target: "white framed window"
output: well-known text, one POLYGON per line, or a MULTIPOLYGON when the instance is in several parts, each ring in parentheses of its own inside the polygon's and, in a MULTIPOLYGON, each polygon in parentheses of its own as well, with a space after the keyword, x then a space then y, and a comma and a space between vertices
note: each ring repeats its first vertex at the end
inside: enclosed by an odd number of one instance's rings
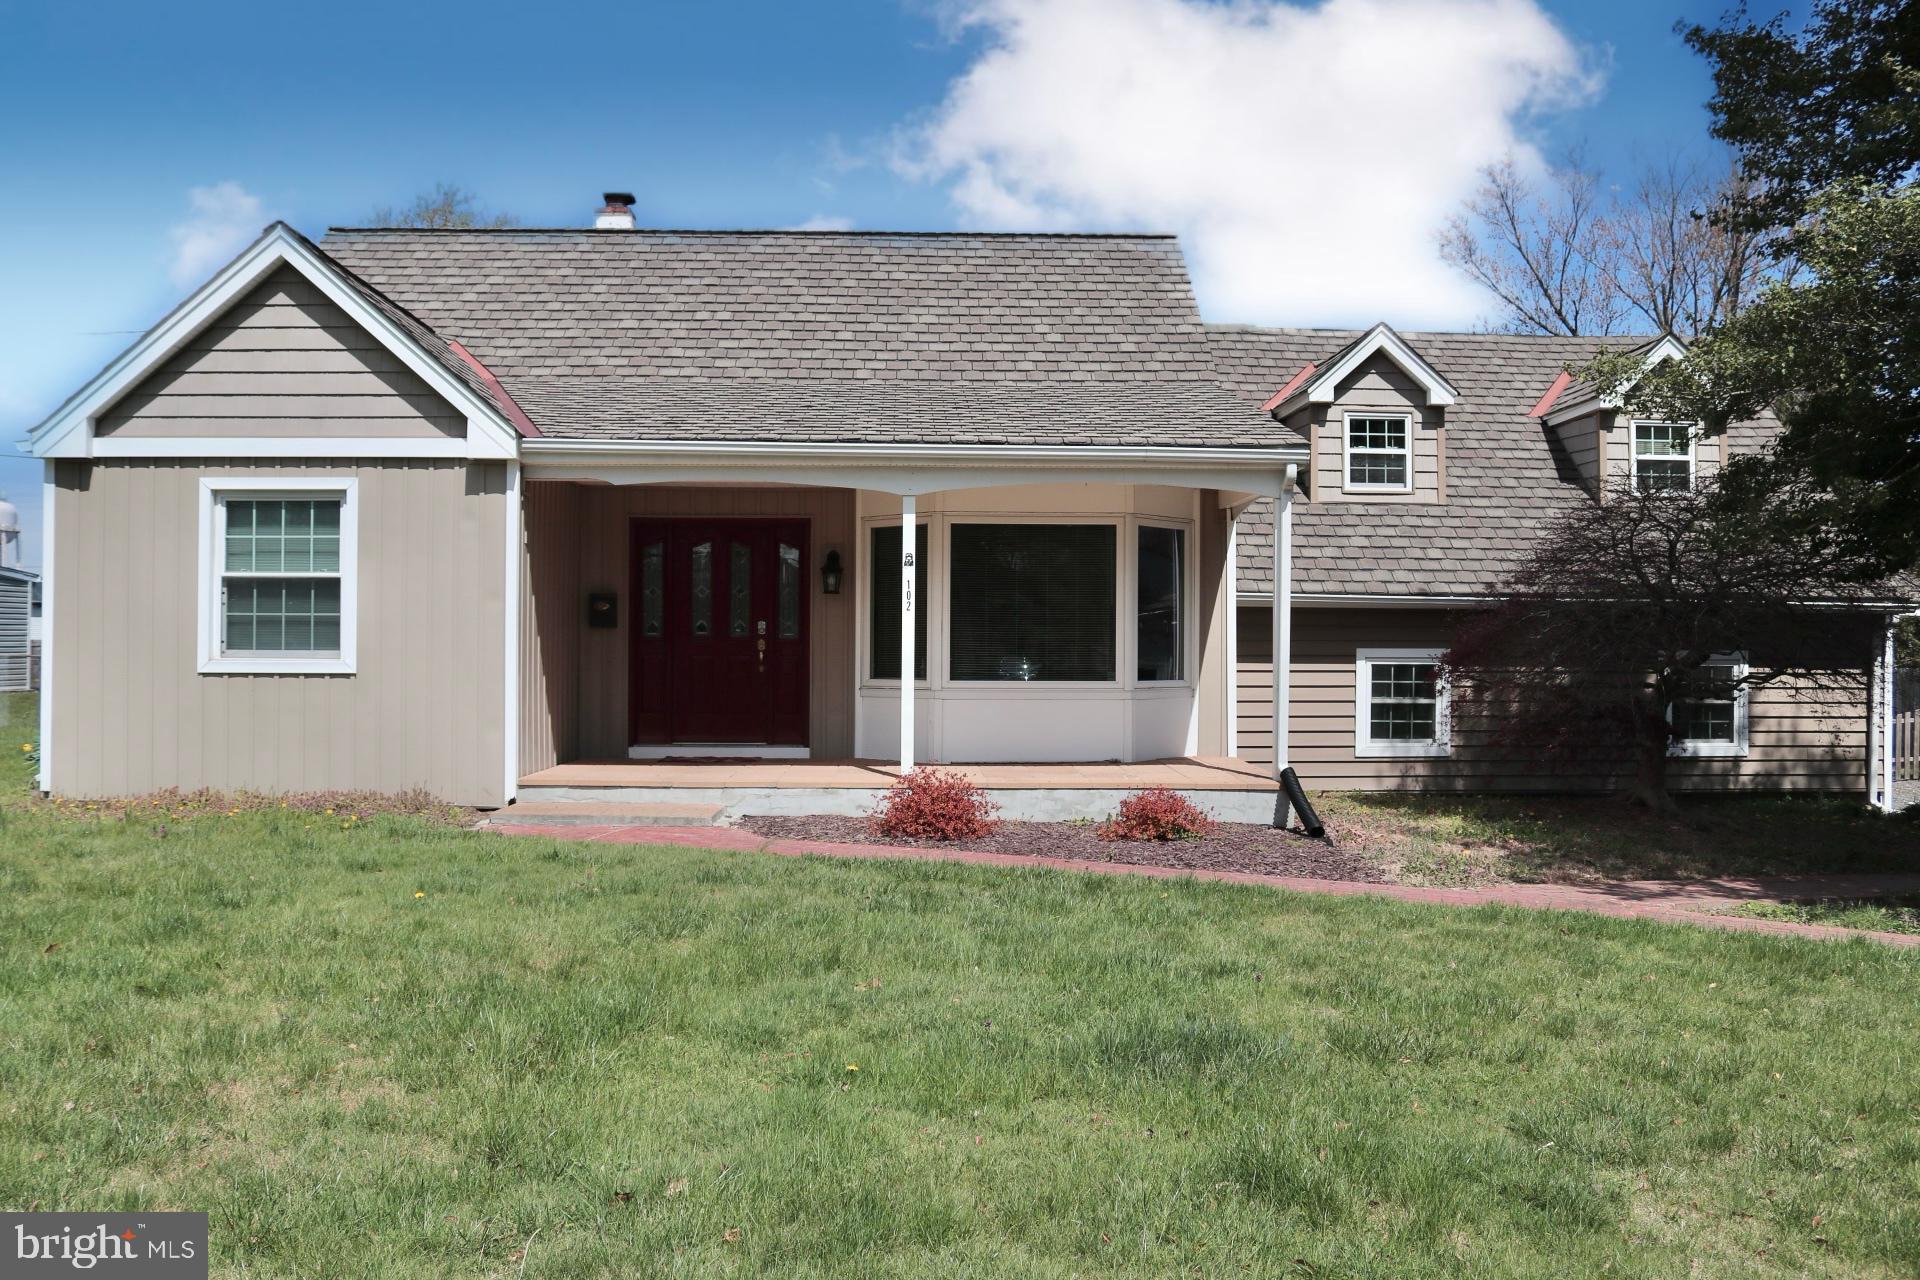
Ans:
POLYGON ((1363 757, 1437 757, 1451 754, 1448 690, 1440 672, 1441 649, 1375 648, 1356 651, 1356 755, 1363 757))
POLYGON ((1346 488, 1350 490, 1394 492, 1410 492, 1412 488, 1411 436, 1413 423, 1409 414, 1347 413, 1344 420, 1346 488))
POLYGON ((198 669, 201 673, 350 674, 356 670, 357 596, 357 481, 350 477, 238 477, 201 480, 198 669))
POLYGON ((1669 707, 1670 720, 1679 736, 1670 747, 1671 754, 1690 757, 1741 757, 1748 753, 1748 694, 1745 681, 1749 668, 1743 654, 1716 654, 1695 673, 1693 691, 1669 707))
POLYGON ((1636 420, 1632 424, 1632 475, 1635 489, 1642 492, 1685 491, 1692 488, 1695 460, 1695 427, 1687 423, 1636 420))

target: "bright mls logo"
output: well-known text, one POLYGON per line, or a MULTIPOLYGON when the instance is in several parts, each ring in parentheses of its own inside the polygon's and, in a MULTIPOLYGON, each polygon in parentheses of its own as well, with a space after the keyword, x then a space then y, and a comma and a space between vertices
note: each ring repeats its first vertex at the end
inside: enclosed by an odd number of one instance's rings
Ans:
POLYGON ((11 1263, 0 1271, 7 1279, 29 1280, 80 1273, 131 1280, 203 1280, 208 1276, 207 1248, 208 1218, 206 1213, 169 1213, 142 1214, 20 1213, 0 1214, 0 1259, 11 1263))

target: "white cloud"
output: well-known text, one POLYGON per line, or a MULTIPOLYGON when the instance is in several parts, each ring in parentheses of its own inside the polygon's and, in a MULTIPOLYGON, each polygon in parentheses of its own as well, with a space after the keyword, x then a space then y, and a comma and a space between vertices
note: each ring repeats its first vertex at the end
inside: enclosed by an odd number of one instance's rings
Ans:
POLYGON ((816 214, 803 222, 787 229, 799 231, 845 231, 853 229, 855 225, 853 219, 840 215, 816 214))
POLYGON ((224 181, 211 186, 191 188, 188 194, 190 216, 168 229, 173 248, 169 271, 173 284, 183 287, 197 285, 259 234, 264 224, 261 201, 234 181, 224 181))
POLYGON ((1476 182, 1477 169, 1511 150, 1527 165, 1539 162, 1519 130, 1528 113, 1584 102, 1598 87, 1575 47, 1532 0, 1327 0, 1313 7, 1262 0, 952 0, 945 14, 962 29, 984 33, 986 45, 931 118, 905 136, 895 167, 912 176, 946 182, 964 222, 992 229, 1153 229, 1181 233, 1209 319, 1304 323, 1388 320, 1397 324, 1463 324, 1484 310, 1487 301, 1436 257, 1435 236, 1476 182))

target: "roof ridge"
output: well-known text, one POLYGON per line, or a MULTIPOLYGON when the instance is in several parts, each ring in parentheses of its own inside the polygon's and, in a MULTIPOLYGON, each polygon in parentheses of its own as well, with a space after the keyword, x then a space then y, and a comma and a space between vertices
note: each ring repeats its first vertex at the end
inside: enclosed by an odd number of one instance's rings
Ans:
MULTIPOLYGON (((1526 333, 1505 333, 1487 330, 1443 329, 1396 329, 1403 338, 1431 337, 1450 338, 1482 338, 1498 340, 1545 341, 1580 343, 1634 342, 1645 343, 1656 342, 1661 335, 1642 334, 1570 335, 1526 333)), ((1304 326, 1273 326, 1238 323, 1204 322, 1204 328, 1210 333, 1241 333, 1259 335, 1359 335, 1369 331, 1362 327, 1304 326)))
POLYGON ((457 227, 399 227, 328 225, 326 233, 434 235, 572 235, 613 237, 660 236, 754 236, 938 238, 1069 240, 1073 239, 1178 241, 1177 232, 1076 232, 846 229, 814 228, 678 228, 668 227, 620 228, 590 228, 573 226, 457 227))

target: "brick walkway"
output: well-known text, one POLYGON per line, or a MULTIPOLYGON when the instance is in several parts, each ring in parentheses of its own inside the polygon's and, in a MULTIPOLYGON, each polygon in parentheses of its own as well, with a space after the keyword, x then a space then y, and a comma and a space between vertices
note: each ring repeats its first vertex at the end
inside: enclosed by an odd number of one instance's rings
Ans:
POLYGON ((1526 908, 1582 911, 1609 916, 1679 922, 1733 930, 1831 940, 1863 937, 1899 947, 1920 947, 1920 936, 1763 920, 1712 912, 1744 902, 1861 898, 1920 893, 1920 874, 1732 877, 1700 881, 1628 881, 1597 885, 1512 884, 1470 889, 1420 887, 1222 871, 1200 871, 987 852, 769 838, 736 828, 648 826, 618 827, 513 825, 489 828, 499 833, 616 844, 654 844, 799 856, 926 860, 1011 867, 1040 867, 1102 874, 1209 880, 1319 894, 1368 895, 1453 906, 1503 905, 1526 908))

